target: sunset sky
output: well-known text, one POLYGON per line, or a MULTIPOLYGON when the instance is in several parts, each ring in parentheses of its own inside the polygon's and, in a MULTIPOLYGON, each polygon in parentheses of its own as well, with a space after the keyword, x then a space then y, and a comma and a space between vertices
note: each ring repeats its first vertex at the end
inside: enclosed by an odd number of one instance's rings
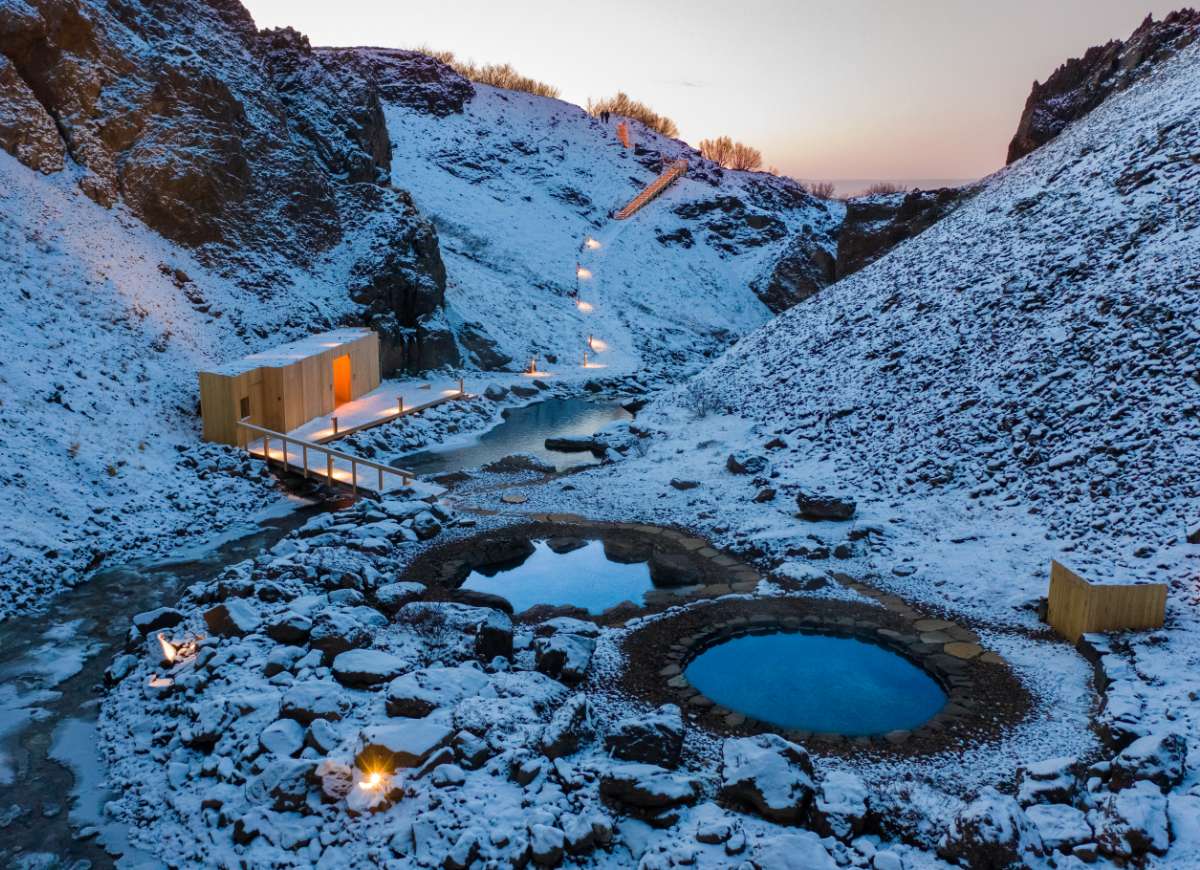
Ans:
POLYGON ((766 162, 793 176, 808 179, 963 179, 980 177, 1000 167, 1033 79, 1044 80, 1062 61, 1110 38, 1125 38, 1149 11, 1158 18, 1180 4, 1145 0, 1012 0, 1000 4, 965 0, 747 0, 739 3, 614 0, 589 4, 542 0, 379 3, 371 0, 244 0, 260 27, 289 25, 307 34, 314 45, 430 46, 482 63, 511 62, 520 72, 558 86, 564 99, 577 103, 623 90, 675 120, 687 142, 725 134, 761 148, 766 162))

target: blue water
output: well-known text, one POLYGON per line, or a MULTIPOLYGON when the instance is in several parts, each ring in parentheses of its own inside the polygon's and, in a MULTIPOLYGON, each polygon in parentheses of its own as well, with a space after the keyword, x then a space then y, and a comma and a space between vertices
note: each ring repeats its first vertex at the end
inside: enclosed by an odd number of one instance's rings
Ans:
POLYGON ((785 728, 852 735, 867 735, 917 728, 938 712, 946 703, 946 694, 926 672, 901 656, 876 645, 850 638, 797 633, 740 636, 708 649, 695 658, 684 671, 687 678, 696 689, 719 704, 759 720, 785 728))
POLYGON ((598 614, 623 601, 643 604, 646 592, 654 588, 647 562, 628 564, 610 561, 605 557, 602 541, 588 541, 584 546, 567 553, 555 553, 544 541, 534 541, 534 553, 518 566, 496 571, 474 570, 462 584, 464 588, 496 594, 508 600, 518 613, 538 604, 575 606, 586 609, 590 614, 598 614))
POLYGON ((398 457, 392 462, 395 466, 410 470, 420 475, 439 474, 475 468, 515 453, 532 453, 560 470, 598 462, 589 452, 567 453, 545 450, 544 442, 547 437, 589 436, 615 421, 633 418, 618 402, 578 398, 552 398, 503 411, 504 421, 461 446, 438 450, 425 450, 398 457))

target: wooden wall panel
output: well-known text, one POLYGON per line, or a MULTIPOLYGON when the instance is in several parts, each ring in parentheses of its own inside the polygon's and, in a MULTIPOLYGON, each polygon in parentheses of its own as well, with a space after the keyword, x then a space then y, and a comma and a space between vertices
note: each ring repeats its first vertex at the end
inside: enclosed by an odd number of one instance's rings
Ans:
POLYGON ((1090 583, 1057 562, 1052 560, 1047 615, 1047 621, 1060 634, 1075 643, 1083 633, 1128 630, 1145 630, 1161 627, 1164 621, 1167 589, 1166 584, 1096 584, 1090 583))

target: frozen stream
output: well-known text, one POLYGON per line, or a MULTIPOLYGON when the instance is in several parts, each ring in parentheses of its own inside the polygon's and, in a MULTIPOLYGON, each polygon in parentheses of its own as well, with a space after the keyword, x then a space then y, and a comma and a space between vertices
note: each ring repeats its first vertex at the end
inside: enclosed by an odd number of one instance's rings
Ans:
POLYGON ((101 569, 86 583, 57 597, 45 612, 0 623, 0 867, 112 867, 113 861, 105 849, 125 853, 121 867, 160 866, 154 859, 127 850, 122 828, 107 821, 102 811, 109 797, 104 784, 105 768, 97 752, 97 720, 104 670, 123 646, 133 614, 173 603, 181 590, 189 584, 261 552, 328 506, 283 504, 280 509, 226 532, 219 541, 179 553, 170 561, 125 564, 101 569))

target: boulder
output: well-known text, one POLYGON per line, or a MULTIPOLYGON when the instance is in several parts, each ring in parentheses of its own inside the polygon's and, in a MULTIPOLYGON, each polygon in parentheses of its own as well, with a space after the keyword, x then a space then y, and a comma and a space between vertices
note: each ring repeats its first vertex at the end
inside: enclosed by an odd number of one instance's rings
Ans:
POLYGON ((800 517, 811 520, 824 520, 843 521, 851 519, 856 511, 856 502, 850 499, 830 496, 799 493, 796 498, 800 517))
POLYGON ((511 473, 528 471, 546 474, 555 473, 556 467, 529 453, 518 453, 509 455, 484 465, 482 469, 487 472, 502 473, 511 473))
POLYGON ((601 453, 606 449, 604 443, 597 441, 594 436, 570 435, 546 438, 543 445, 547 450, 570 453, 581 452, 601 453))
POLYGON ((1156 732, 1137 739, 1112 760, 1110 772, 1110 787, 1115 791, 1129 788, 1139 781, 1150 781, 1164 790, 1168 790, 1181 782, 1186 772, 1187 742, 1183 735, 1175 732, 1156 732))
POLYGON ((375 592, 375 600, 384 613, 392 616, 404 605, 421 597, 426 592, 426 585, 416 582, 397 582, 380 586, 375 592))
POLYGON ((280 704, 280 717, 294 719, 303 724, 309 724, 317 719, 337 720, 341 718, 341 695, 337 687, 331 683, 315 682, 308 682, 295 684, 284 695, 280 704))
POLYGON ((622 760, 655 764, 668 768, 674 768, 678 765, 684 739, 685 725, 679 706, 672 704, 665 704, 648 714, 636 715, 618 721, 605 738, 605 748, 611 755, 622 760))
POLYGON ((678 490, 683 491, 694 489, 700 486, 700 482, 699 481, 676 478, 672 478, 669 482, 670 486, 678 490))
POLYGON ((869 791, 864 781, 857 775, 848 771, 833 771, 826 775, 817 793, 812 812, 815 830, 824 836, 832 836, 846 843, 864 833, 867 827, 869 811, 869 791))
POLYGON ((344 685, 360 688, 380 684, 388 681, 409 666, 409 662, 395 655, 379 650, 369 649, 353 649, 339 654, 332 662, 331 669, 335 678, 344 685))
POLYGON ((182 622, 185 614, 175 608, 165 607, 160 607, 153 610, 136 614, 132 619, 132 623, 137 632, 143 636, 151 632, 173 627, 182 622))
POLYGON ((52 117, 7 57, 0 53, 0 147, 7 151, 31 169, 47 174, 59 171, 63 168, 66 148, 52 117))
POLYGON ((656 550, 651 554, 648 564, 652 581, 655 586, 661 588, 678 588, 696 585, 698 581, 696 571, 690 559, 685 554, 673 552, 656 550))
POLYGON ((1022 867, 1029 865, 1031 858, 1043 854, 1043 845, 1037 828, 1025 814, 1016 800, 1000 793, 991 787, 985 787, 975 800, 964 806, 956 815, 938 845, 938 853, 944 858, 967 867, 994 868, 1022 867))
POLYGON ((647 764, 630 763, 626 764, 616 764, 602 771, 600 775, 600 792, 605 797, 638 809, 657 810, 691 804, 698 798, 701 790, 700 782, 696 778, 647 764))
POLYGON ((326 758, 320 761, 315 769, 314 775, 318 782, 324 799, 335 802, 345 799, 352 791, 354 784, 354 770, 348 765, 333 759, 326 758))
POLYGON ((288 611, 280 616, 274 618, 267 626, 265 632, 267 636, 279 643, 297 645, 307 642, 312 626, 312 621, 303 615, 292 611, 288 611))
POLYGON ((562 860, 565 847, 565 836, 563 831, 557 827, 541 824, 532 824, 530 828, 530 853, 533 860, 538 866, 549 867, 557 866, 562 860))
POLYGON ((322 652, 326 662, 331 661, 339 655, 351 649, 369 647, 373 640, 373 632, 347 611, 328 609, 321 612, 313 619, 309 637, 309 646, 322 652))
POLYGON ((1071 805, 1057 804, 1041 804, 1027 807, 1025 811, 1027 816, 1037 829, 1046 850, 1071 851, 1074 847, 1093 841, 1093 831, 1084 813, 1071 805))
POLYGON ((451 707, 464 698, 477 694, 489 685, 488 675, 474 668, 468 667, 431 667, 413 671, 395 678, 388 686, 385 697, 385 706, 389 716, 423 718, 439 707, 451 707))
POLYGON ((732 803, 750 807, 767 820, 787 824, 799 824, 806 815, 814 794, 813 769, 809 756, 803 748, 775 734, 762 734, 750 737, 725 739, 722 749, 722 763, 720 797, 732 803))
POLYGON ((725 468, 732 473, 742 475, 760 475, 767 469, 768 460, 761 455, 745 450, 740 450, 728 455, 725 468))
POLYGON ((208 630, 212 635, 241 637, 254 632, 260 627, 261 621, 255 608, 246 600, 236 598, 216 605, 205 612, 204 617, 208 630))
POLYGON ((535 639, 534 646, 536 669, 541 673, 558 680, 567 685, 576 685, 584 678, 596 645, 595 639, 573 634, 557 633, 549 637, 540 637, 535 639))
POLYGON ((288 756, 293 756, 299 753, 305 743, 306 728, 293 718, 283 718, 277 720, 269 725, 260 732, 259 741, 260 747, 265 751, 275 755, 288 756))
POLYGON ((1019 766, 1017 770, 1018 802, 1023 806, 1042 803, 1072 803, 1078 786, 1079 763, 1074 757, 1057 757, 1050 759, 1019 766))
POLYGON ((473 655, 481 661, 489 663, 497 657, 510 658, 512 654, 512 620, 506 613, 494 609, 447 602, 412 602, 402 607, 395 617, 398 622, 412 626, 413 630, 442 644, 451 643, 456 636, 462 638, 462 644, 469 644, 473 655))
POLYGON ((494 402, 498 402, 503 400, 507 396, 509 392, 508 388, 495 384, 491 384, 486 387, 483 394, 486 398, 494 402))
POLYGON ((309 790, 314 781, 317 762, 308 759, 276 758, 267 765, 259 776, 247 785, 246 796, 253 803, 265 804, 269 803, 274 810, 282 812, 299 810, 305 805, 309 790))
POLYGON ((418 539, 423 541, 433 538, 441 532, 442 526, 435 516, 430 512, 426 511, 419 514, 413 519, 412 531, 417 535, 418 539))
POLYGON ((355 763, 360 770, 392 773, 398 768, 412 768, 420 766, 438 749, 448 744, 453 733, 451 727, 425 719, 407 721, 402 724, 377 725, 364 727, 360 732, 355 753, 355 763))
POLYGON ((755 849, 753 854, 755 866, 772 870, 838 870, 839 864, 828 852, 817 835, 808 831, 783 833, 765 838, 755 849))
POLYGON ((591 728, 588 715, 589 711, 586 696, 581 693, 573 696, 556 711, 542 733, 541 742, 542 751, 548 758, 553 759, 573 754, 578 750, 583 742, 591 736, 591 728))
POLYGON ((1105 794, 1098 799, 1095 808, 1088 813, 1088 820, 1094 830, 1099 848, 1104 854, 1120 859, 1136 858, 1150 853, 1158 855, 1165 855, 1170 843, 1167 799, 1156 784, 1147 780, 1140 780, 1131 787, 1112 794, 1105 794))

